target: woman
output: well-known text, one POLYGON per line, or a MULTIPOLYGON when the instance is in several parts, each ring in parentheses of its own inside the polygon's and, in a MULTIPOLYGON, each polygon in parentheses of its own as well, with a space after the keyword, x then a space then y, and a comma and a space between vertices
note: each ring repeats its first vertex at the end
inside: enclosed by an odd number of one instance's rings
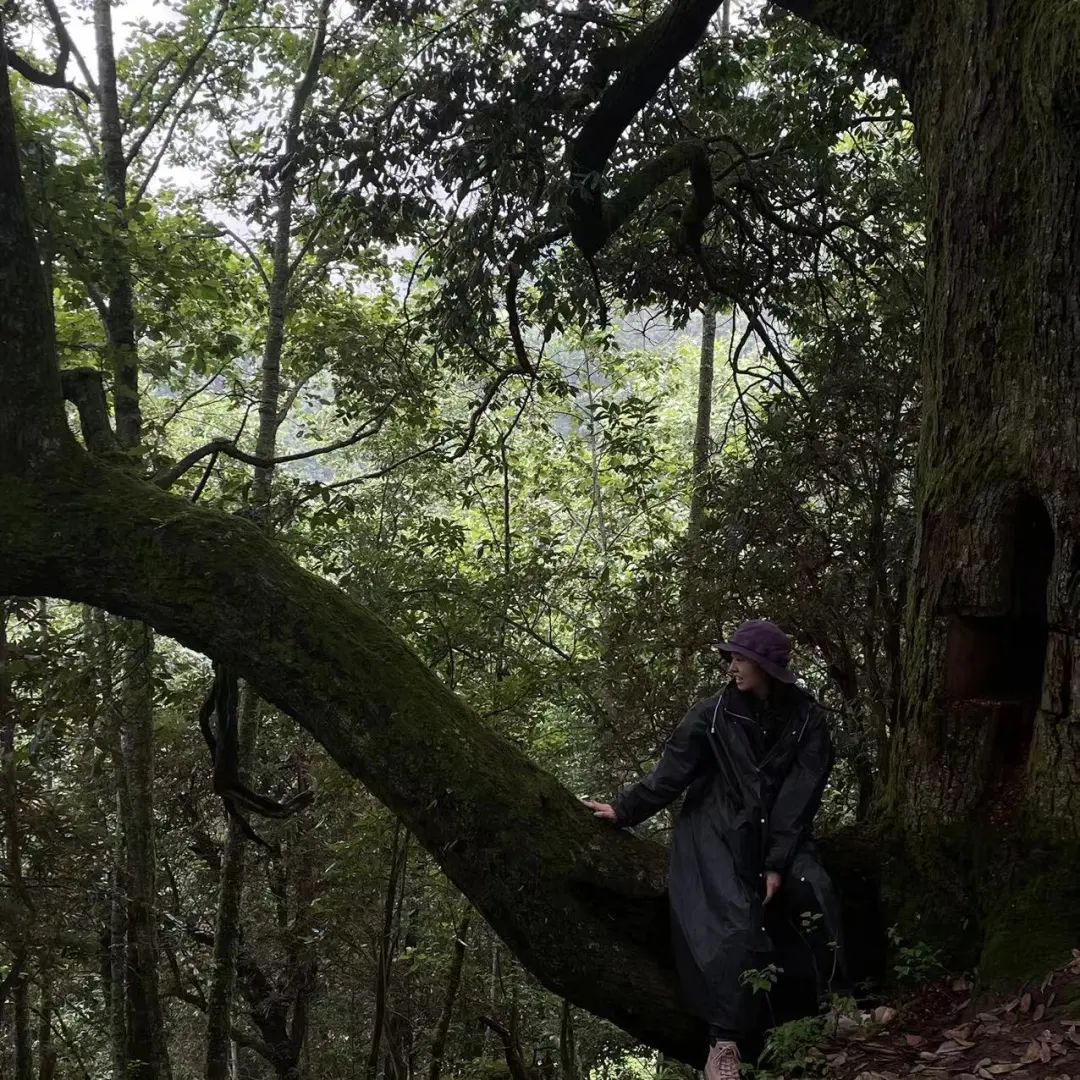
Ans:
POLYGON ((832 763, 832 747, 823 712, 806 692, 796 686, 789 664, 791 643, 773 622, 757 620, 745 622, 720 650, 730 656, 730 683, 721 694, 698 703, 689 711, 667 743, 660 762, 648 776, 618 796, 613 804, 586 802, 596 816, 622 827, 639 824, 687 791, 675 828, 670 855, 669 890, 673 947, 686 1006, 709 1024, 710 1045, 705 1080, 738 1080, 739 1044, 759 1029, 759 1003, 743 974, 779 961, 767 925, 765 904, 778 930, 780 912, 786 911, 785 935, 803 948, 821 993, 836 963, 839 946, 838 910, 831 884, 815 855, 810 830, 832 763))

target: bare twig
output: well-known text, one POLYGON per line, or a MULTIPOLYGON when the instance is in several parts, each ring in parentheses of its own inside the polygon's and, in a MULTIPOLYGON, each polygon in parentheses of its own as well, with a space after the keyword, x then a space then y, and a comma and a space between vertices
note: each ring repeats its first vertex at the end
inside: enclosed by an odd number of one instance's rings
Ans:
POLYGON ((167 489, 192 467, 211 454, 221 454, 259 468, 270 468, 274 466, 315 457, 347 448, 375 435, 380 431, 396 399, 393 398, 351 435, 327 445, 272 458, 262 458, 239 449, 235 439, 218 438, 191 452, 173 466, 155 476, 153 481, 159 486, 167 489))

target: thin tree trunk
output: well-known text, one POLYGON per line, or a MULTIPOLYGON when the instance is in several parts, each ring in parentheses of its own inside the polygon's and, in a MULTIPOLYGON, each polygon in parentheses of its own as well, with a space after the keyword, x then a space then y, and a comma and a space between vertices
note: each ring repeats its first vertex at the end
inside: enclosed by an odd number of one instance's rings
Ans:
POLYGON ((30 987, 29 974, 25 966, 12 986, 14 1062, 13 1080, 33 1080, 33 1061, 29 998, 30 987))
POLYGON ((128 817, 126 809, 128 800, 120 742, 120 733, 118 728, 114 734, 113 762, 115 817, 112 833, 109 911, 109 969, 110 987, 109 1010, 110 1041, 114 1080, 123 1080, 127 1073, 127 917, 124 824, 128 817))
POLYGON ((129 817, 127 780, 122 751, 122 715, 117 703, 115 687, 115 660, 110 640, 110 622, 103 611, 87 607, 87 623, 100 684, 99 692, 104 705, 104 735, 109 749, 111 786, 103 802, 102 813, 110 835, 107 952, 104 975, 109 1029, 110 1055, 114 1080, 124 1080, 127 1071, 127 915, 126 862, 124 828, 129 817))
POLYGON ((152 634, 146 624, 127 622, 113 626, 119 640, 125 685, 119 688, 123 724, 121 736, 123 766, 128 794, 124 832, 127 903, 127 1077, 132 1080, 166 1080, 170 1075, 158 970, 156 856, 154 832, 154 714, 150 676, 150 656, 153 646, 152 634))
POLYGON ((2 773, 2 806, 8 880, 12 894, 20 909, 18 924, 7 928, 8 944, 14 955, 12 966, 17 974, 11 985, 13 1019, 14 1080, 32 1080, 32 1047, 29 1012, 29 978, 26 934, 32 906, 24 885, 21 844, 22 838, 19 817, 19 783, 15 751, 15 740, 18 717, 8 665, 8 612, 6 604, 0 603, 0 769, 2 773))
POLYGON ((57 1055, 53 1040, 52 1024, 54 1007, 51 976, 47 973, 42 976, 42 988, 38 1028, 38 1057, 39 1061, 38 1080, 54 1080, 57 1063, 57 1055))
MULTIPOLYGON (((279 424, 280 372, 290 280, 292 275, 291 240, 298 168, 296 163, 301 146, 301 126, 305 110, 316 84, 324 52, 330 0, 321 0, 317 16, 317 25, 305 71, 295 90, 285 127, 280 186, 277 196, 270 282, 268 292, 268 322, 261 367, 262 377, 259 404, 260 418, 258 456, 267 459, 274 457, 274 442, 279 424)), ((273 467, 256 469, 253 496, 255 507, 268 505, 273 467)))
MULTIPOLYGON (((28 915, 32 905, 25 891, 22 862, 22 834, 19 817, 19 781, 15 747, 18 713, 14 697, 8 663, 8 606, 0 601, 0 785, 0 799, 2 803, 4 843, 6 848, 7 873, 11 891, 15 899, 28 915)), ((14 944, 16 950, 21 949, 26 943, 18 939, 14 944)), ((21 940, 22 930, 17 928, 16 934, 21 940)))
POLYGON ((689 538, 692 542, 700 536, 704 517, 706 485, 711 453, 711 426, 716 330, 716 310, 710 305, 703 310, 698 383, 697 408, 693 447, 692 486, 689 520, 689 538))
MULTIPOLYGON (((210 986, 207 995, 207 1047, 205 1073, 207 1080, 229 1080, 235 1065, 235 1049, 231 1038, 236 966, 241 930, 241 916, 245 871, 245 848, 247 840, 238 822, 230 814, 227 825, 227 837, 222 856, 210 986)), ((238 710, 239 764, 242 769, 252 761, 257 729, 258 699, 244 683, 238 710)))
POLYGON ((456 932, 453 957, 447 983, 446 993, 442 1009, 432 1044, 428 1080, 439 1080, 450 1026, 461 982, 468 945, 467 941, 472 915, 471 908, 467 907, 456 932))
MULTIPOLYGON (((292 1013, 288 1028, 288 1040, 292 1062, 284 1080, 302 1080, 309 1026, 311 1002, 316 989, 317 961, 314 945, 313 905, 315 898, 314 868, 309 844, 303 834, 304 818, 298 817, 291 821, 288 849, 289 870, 294 899, 287 961, 289 982, 292 993, 292 1013)), ((302 791, 311 785, 305 751, 301 748, 296 753, 297 786, 302 791)))
POLYGON ((115 237, 103 250, 107 277, 107 308, 105 320, 114 377, 113 389, 117 439, 122 448, 136 451, 141 441, 142 418, 139 397, 132 274, 130 257, 125 239, 127 227, 127 168, 119 103, 111 7, 111 0, 94 0, 94 18, 99 74, 98 78, 102 163, 105 196, 115 237))
POLYGON ((573 1007, 569 1001, 563 999, 561 1008, 559 1049, 562 1080, 579 1080, 580 1070, 577 1055, 575 1032, 573 1020, 573 1007))
MULTIPOLYGON (((301 125, 305 109, 315 85, 325 46, 328 5, 325 1, 319 7, 318 24, 305 71, 295 90, 286 125, 281 186, 277 198, 271 276, 267 296, 267 326, 261 368, 258 433, 255 454, 268 462, 275 457, 280 423, 280 372, 291 269, 291 239, 296 188, 296 170, 292 164, 300 148, 301 125)), ((227 1080, 230 1060, 230 1037, 236 958, 240 933, 246 839, 238 822, 230 816, 221 870, 211 985, 208 1000, 206 1080, 227 1080)), ((242 769, 251 762, 251 747, 256 735, 258 700, 244 685, 238 717, 242 769)), ((264 526, 269 523, 273 465, 254 469, 251 503, 264 526)))
POLYGON ((385 1033, 390 983, 396 936, 395 925, 400 917, 400 885, 404 875, 407 847, 400 824, 395 824, 391 864, 384 901, 383 923, 376 972, 375 1005, 371 1044, 365 1073, 367 1080, 375 1080, 378 1074, 378 1065, 385 1033))

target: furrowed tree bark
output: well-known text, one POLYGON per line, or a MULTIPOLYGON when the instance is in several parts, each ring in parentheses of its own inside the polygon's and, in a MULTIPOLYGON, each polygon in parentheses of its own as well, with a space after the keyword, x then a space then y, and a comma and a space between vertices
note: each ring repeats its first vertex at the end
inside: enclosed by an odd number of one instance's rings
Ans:
POLYGON ((914 30, 911 99, 928 185, 930 213, 924 380, 926 397, 918 465, 918 525, 907 622, 902 719, 894 748, 889 792, 891 814, 922 874, 921 888, 944 901, 921 913, 941 937, 954 936, 958 910, 974 920, 972 949, 986 984, 1010 983, 1068 956, 1080 918, 1080 512, 1080 113, 1075 104, 1080 83, 1080 17, 1069 5, 923 1, 914 30))

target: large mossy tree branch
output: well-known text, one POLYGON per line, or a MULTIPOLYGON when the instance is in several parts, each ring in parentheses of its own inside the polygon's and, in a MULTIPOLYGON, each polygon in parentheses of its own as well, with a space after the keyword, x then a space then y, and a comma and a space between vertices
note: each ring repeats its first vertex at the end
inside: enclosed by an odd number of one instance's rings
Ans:
MULTIPOLYGON (((571 233, 577 246, 589 257, 598 252, 650 194, 664 182, 683 171, 709 169, 705 147, 693 141, 679 143, 632 171, 615 193, 605 196, 605 177, 612 155, 628 128, 651 101, 679 63, 699 44, 720 4, 717 0, 670 0, 664 10, 623 47, 605 52, 604 72, 616 71, 616 77, 606 86, 567 152, 572 192, 568 200, 571 233)), ((906 47, 918 0, 779 0, 774 4, 814 24, 840 40, 865 47, 885 72, 906 80, 910 58, 906 47)))
POLYGON ((189 504, 73 448, 31 479, 0 473, 0 593, 56 596, 94 605, 147 623, 191 647, 234 666, 259 694, 305 726, 337 762, 397 814, 533 973, 558 994, 616 1023, 645 1042, 690 1060, 701 1041, 695 1025, 678 1007, 668 948, 663 850, 597 824, 568 791, 487 726, 444 686, 382 621, 332 585, 300 569, 251 523, 189 504))
POLYGON ((662 156, 642 169, 630 179, 623 197, 609 202, 604 197, 603 177, 611 156, 627 128, 659 90, 677 64, 699 43, 721 0, 671 0, 658 17, 649 23, 619 52, 618 75, 601 95, 569 149, 568 160, 571 175, 572 193, 569 199, 571 233, 575 242, 588 256, 599 250, 619 225, 612 219, 625 216, 625 205, 620 213, 618 203, 638 205, 646 195, 640 189, 647 180, 654 186, 690 165, 691 156, 685 147, 662 156))

